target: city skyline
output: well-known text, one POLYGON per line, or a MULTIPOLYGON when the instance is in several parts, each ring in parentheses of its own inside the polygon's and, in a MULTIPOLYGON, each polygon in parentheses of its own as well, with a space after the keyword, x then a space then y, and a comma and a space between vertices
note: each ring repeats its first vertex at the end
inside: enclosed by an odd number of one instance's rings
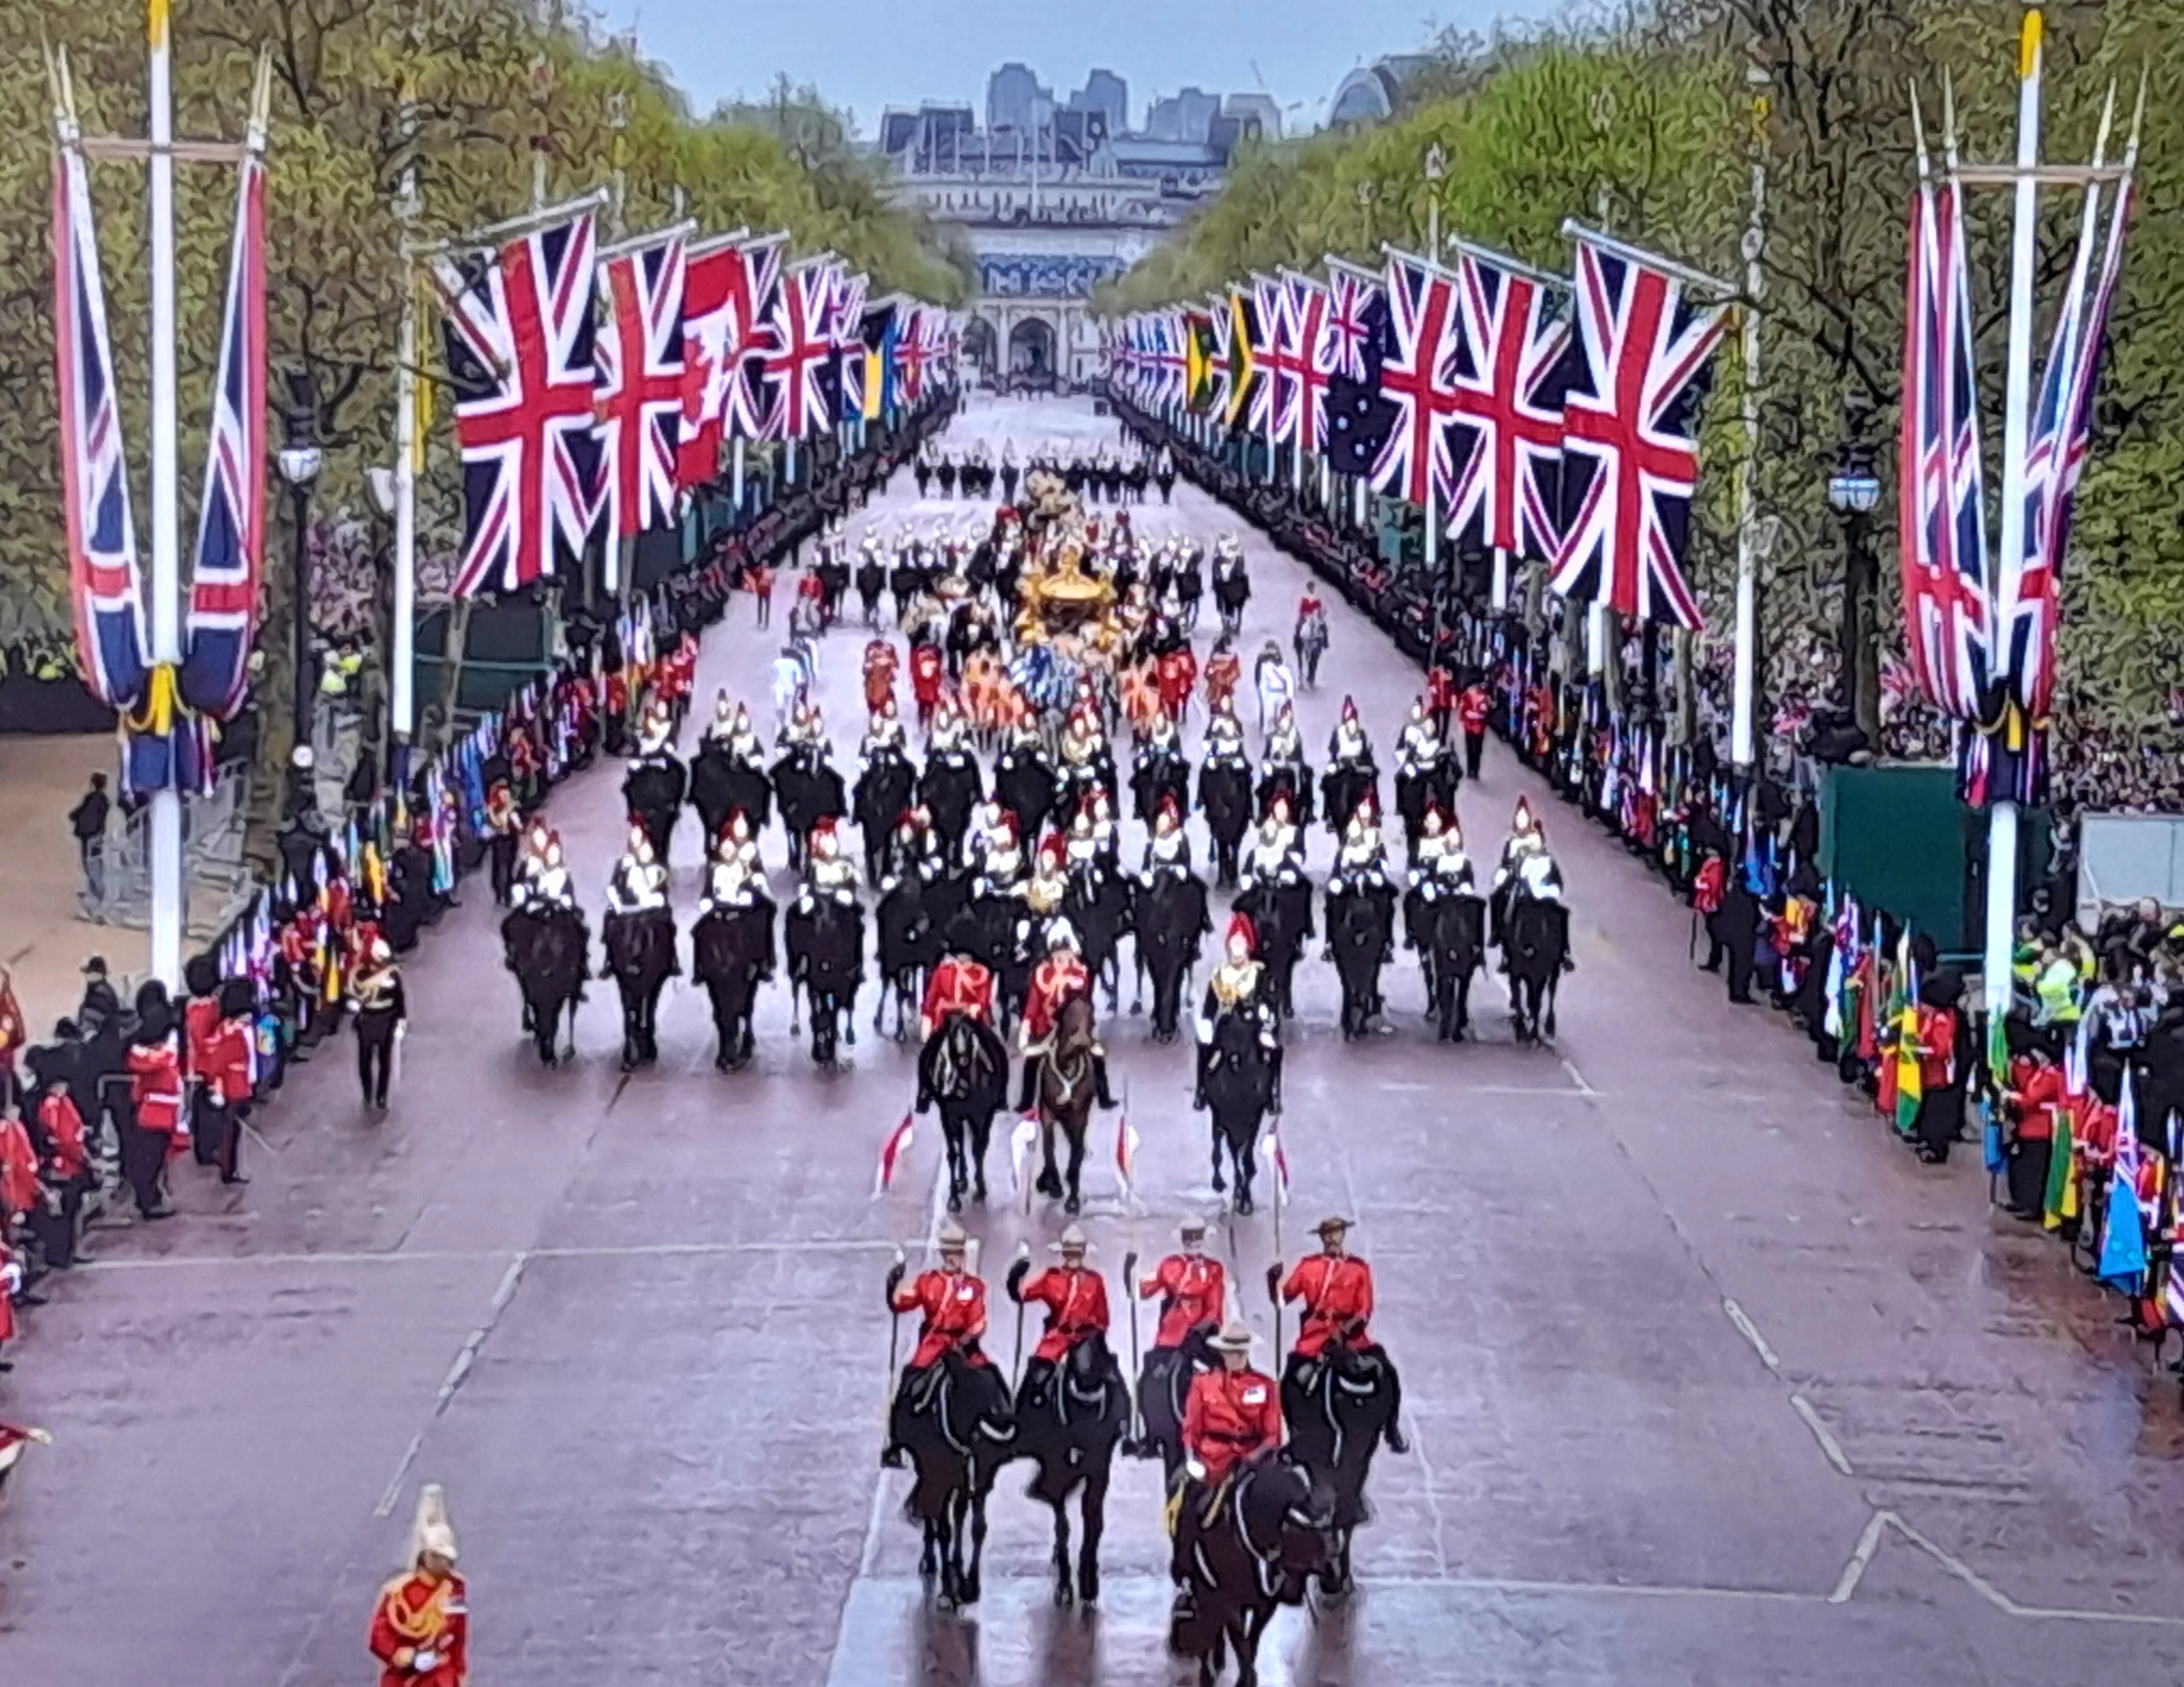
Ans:
POLYGON ((933 103, 985 109, 987 77, 1000 64, 1021 61, 1064 101, 1095 68, 1110 70, 1127 82, 1134 125, 1154 100, 1193 86, 1217 95, 1262 92, 1272 97, 1287 132, 1318 126, 1341 78, 1384 54, 1418 51, 1442 27, 1485 31, 1498 20, 1533 23, 1568 9, 1567 0, 1365 0, 1338 10, 1283 3, 1251 13, 1201 0, 1115 0, 1098 13, 1048 14, 988 0, 962 0, 945 14, 944 31, 901 31, 879 0, 844 0, 829 9, 823 31, 802 13, 755 8, 724 35, 717 9, 693 0, 602 0, 598 15, 610 31, 634 31, 640 53, 660 63, 699 109, 765 94, 778 74, 814 86, 829 103, 849 112, 860 137, 872 139, 883 111, 933 103))

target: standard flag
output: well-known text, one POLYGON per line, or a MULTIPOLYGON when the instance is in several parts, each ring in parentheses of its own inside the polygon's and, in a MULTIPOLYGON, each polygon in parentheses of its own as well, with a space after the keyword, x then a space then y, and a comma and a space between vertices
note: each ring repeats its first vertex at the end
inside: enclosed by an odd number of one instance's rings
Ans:
POLYGON ((1184 403, 1192 412, 1217 414, 1225 408, 1225 351, 1220 342, 1215 317, 1202 309, 1186 308, 1183 314, 1184 368, 1184 403))
POLYGON ((1139 1133, 1130 1124, 1125 1111, 1119 1116, 1116 1147, 1116 1164, 1121 1191, 1126 1201, 1134 1192, 1135 1158, 1140 1140, 1139 1133))
POLYGON ((677 463, 685 398, 685 242, 680 235, 613 257, 602 264, 609 320, 608 331, 597 340, 599 481, 610 541, 674 525, 677 463))
POLYGON ((1459 378, 1460 426, 1472 439, 1448 507, 1450 529, 1481 548, 1552 561, 1557 547, 1557 508, 1562 456, 1563 400, 1571 374, 1568 361, 1572 339, 1567 295, 1535 276, 1468 248, 1457 259, 1457 294, 1468 352, 1468 371, 1459 378))
POLYGON ((1560 545, 1550 580, 1553 590, 1568 598, 1603 603, 1619 615, 1698 629, 1703 619, 1682 571, 1698 470, 1697 415, 1709 383, 1711 359, 1725 331, 1725 303, 1693 304, 1685 281, 1661 265, 1581 233, 1577 238, 1574 294, 1580 353, 1563 407, 1560 545))
POLYGON ((1290 396, 1285 412, 1277 417, 1278 435, 1309 455, 1323 451, 1327 429, 1327 386, 1334 367, 1334 348, 1327 327, 1330 302, 1329 289, 1313 279, 1285 270, 1282 277, 1288 293, 1288 313, 1294 336, 1295 370, 1288 389, 1290 396))
POLYGON ((1386 292, 1371 274, 1329 259, 1329 375, 1326 395, 1326 454, 1334 470, 1361 478, 1371 476, 1399 420, 1397 406, 1382 387, 1383 370, 1394 346, 1386 292))
POLYGON ((882 1144, 876 1170, 873 1195, 876 1200, 892 1188, 894 1179, 914 1139, 914 1115, 908 1111, 882 1144))
MULTIPOLYGON (((1292 385, 1295 361, 1292 349, 1295 331, 1290 320, 1290 303, 1287 290, 1280 280, 1254 275, 1248 296, 1246 355, 1256 373, 1248 402, 1248 426, 1262 437, 1279 443, 1283 436, 1282 415, 1285 407, 1293 407, 1292 385)), ((1237 296, 1240 302, 1246 298, 1240 291, 1237 296)))
POLYGON ((684 301, 684 360, 683 412, 677 469, 677 484, 686 487, 708 484, 719 476, 722 444, 727 437, 755 438, 761 434, 763 418, 750 370, 765 347, 766 319, 779 280, 783 236, 773 235, 754 240, 736 239, 694 251, 687 258, 684 301))
POLYGON ((586 213, 507 243, 498 253, 460 264, 442 259, 435 266, 447 308, 446 350, 457 391, 456 419, 465 473, 465 539, 454 586, 454 596, 465 599, 483 591, 517 591, 554 573, 557 548, 581 554, 591 528, 599 453, 594 432, 595 258, 593 218, 586 213))
POLYGON ((2126 1294, 2137 1294, 2142 1287, 2148 1262, 2145 1228, 2138 1195, 2141 1150, 2137 1131, 2134 1072, 2126 1065, 2120 1088, 2119 1109, 2098 1274, 2103 1284, 2126 1294))
POLYGON ((1458 385, 1472 370, 1464 342, 1453 276, 1424 259, 1390 253, 1385 284, 1393 338, 1379 379, 1383 393, 1396 406, 1396 417, 1373 470, 1377 489, 1422 507, 1434 501, 1446 517, 1456 490, 1455 421, 1462 405, 1458 385))
POLYGON ((1260 1152, 1271 1163, 1275 1175, 1278 1203, 1284 1207, 1289 1204, 1291 1183, 1290 1166, 1279 1131, 1279 1119, 1270 1119, 1260 1144, 1260 1152))
POLYGON ((788 269, 776 292, 763 354, 756 365, 762 395, 763 436, 772 439, 799 440, 831 426, 838 408, 838 353, 831 334, 836 265, 832 259, 815 258, 788 269))
POLYGON ((54 303, 62 489, 79 660, 87 686, 100 700, 120 710, 135 707, 146 688, 147 663, 142 590, 99 259, 86 171, 72 111, 58 119, 58 140, 54 168, 54 303))

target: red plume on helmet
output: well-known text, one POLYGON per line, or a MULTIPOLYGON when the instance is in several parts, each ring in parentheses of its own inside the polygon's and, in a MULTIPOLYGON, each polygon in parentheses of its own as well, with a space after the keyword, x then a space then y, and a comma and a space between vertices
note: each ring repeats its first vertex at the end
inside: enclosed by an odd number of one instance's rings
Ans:
POLYGON ((1224 937, 1224 946, 1232 945, 1240 938, 1248 955, 1256 958, 1258 946, 1255 926, 1247 913, 1237 912, 1233 915, 1224 937))
POLYGON ((1041 839, 1038 850, 1039 860, 1043 866, 1051 871, 1061 871, 1066 865, 1067 857, 1066 842, 1059 832, 1049 830, 1041 839))
POLYGON ((1359 718, 1359 712, 1354 697, 1346 695, 1341 709, 1341 719, 1346 722, 1356 723, 1359 718))
POLYGON ((1163 795, 1159 807, 1158 817, 1179 821, 1182 816, 1180 805, 1174 792, 1171 790, 1163 795))

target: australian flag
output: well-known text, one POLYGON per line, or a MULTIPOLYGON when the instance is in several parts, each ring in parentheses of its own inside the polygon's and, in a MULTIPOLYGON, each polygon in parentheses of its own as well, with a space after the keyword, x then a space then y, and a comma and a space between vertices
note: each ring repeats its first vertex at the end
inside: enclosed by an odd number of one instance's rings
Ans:
POLYGON ((1373 280, 1331 264, 1329 333, 1336 337, 1338 354, 1327 382, 1327 457, 1334 471, 1357 476, 1370 476, 1399 419, 1399 405, 1383 390, 1382 372, 1395 348, 1393 325, 1385 290, 1373 280))

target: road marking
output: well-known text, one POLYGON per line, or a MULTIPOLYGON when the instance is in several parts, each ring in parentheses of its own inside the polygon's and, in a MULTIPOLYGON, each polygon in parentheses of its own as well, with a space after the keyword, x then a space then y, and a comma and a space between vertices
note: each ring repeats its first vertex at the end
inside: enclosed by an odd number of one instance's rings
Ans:
POLYGON ((1580 1092, 1589 1097, 1596 1097, 1601 1094, 1591 1086, 1572 1061, 1565 1055, 1560 1058, 1560 1064, 1564 1071, 1578 1087, 1580 1092))
POLYGON ((529 1258, 528 1252, 519 1252, 511 1261, 489 1305, 486 1321, 472 1331, 456 1356, 436 1397, 432 1414, 436 1417, 442 1416, 470 1373, 478 1353, 512 1299, 529 1258))
MULTIPOLYGON (((473 1263, 508 1258, 509 1249, 296 1252, 224 1256, 174 1255, 133 1259, 103 1258, 75 1267, 74 1274, 261 1267, 280 1267, 473 1263)), ((671 1242, 622 1244, 575 1244, 536 1247, 526 1250, 532 1259, 553 1260, 891 1251, 900 1244, 884 1238, 840 1238, 728 1242, 671 1242)))
POLYGON ((1765 1340, 1753 1322, 1736 1300, 1724 1297, 1721 1304, 1727 1317, 1753 1348, 1762 1361, 1770 1371, 1779 1372, 1781 1367, 1780 1359, 1765 1340))
POLYGON ((1791 1406, 1805 1423, 1831 1464, 1845 1477, 1853 1476, 1852 1467, 1839 1441, 1821 1419, 1808 1399, 1802 1394, 1793 1394, 1790 1399, 1791 1406))
POLYGON ((1869 1518, 1836 1586, 1828 1596, 1828 1603, 1839 1605, 1849 1602, 1880 1544, 1890 1520, 1891 1513, 1877 1508, 1869 1518))
POLYGON ((374 1512, 376 1517, 385 1518, 392 1515, 398 1501, 407 1474, 421 1449, 424 1431, 421 1428, 412 1438, 374 1512))

